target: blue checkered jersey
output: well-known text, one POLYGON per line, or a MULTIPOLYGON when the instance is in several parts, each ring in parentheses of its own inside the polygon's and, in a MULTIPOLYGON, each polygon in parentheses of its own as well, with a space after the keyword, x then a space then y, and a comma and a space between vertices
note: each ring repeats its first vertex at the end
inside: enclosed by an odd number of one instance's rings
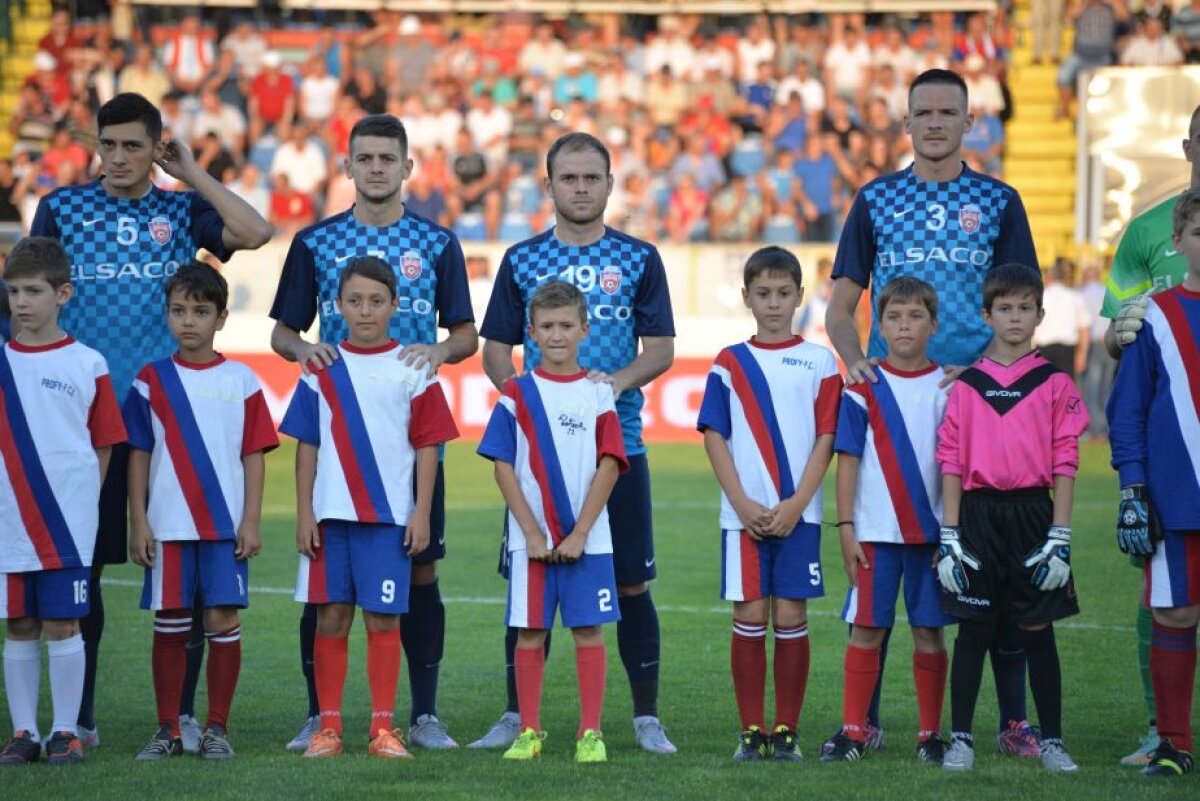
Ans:
POLYGON ((295 330, 306 331, 320 314, 320 341, 335 344, 347 339, 350 330, 335 305, 340 273, 354 257, 375 256, 390 264, 397 275, 399 306, 390 323, 390 336, 402 344, 436 344, 438 324, 445 328, 474 320, 461 245, 454 233, 407 210, 396 223, 386 226, 370 226, 357 221, 351 208, 298 232, 287 255, 270 316, 295 330))
POLYGON ((833 278, 846 277, 871 290, 872 326, 867 356, 883 358, 888 350, 878 328, 876 296, 892 278, 908 274, 932 284, 939 296, 939 328, 927 347, 930 360, 943 365, 970 365, 980 357, 993 335, 981 317, 983 279, 992 266, 1016 261, 1037 268, 1038 262, 1026 213, 1017 191, 1002 182, 964 167, 958 178, 944 182, 926 182, 909 168, 871 181, 858 192, 842 232, 833 268, 833 278))
MULTIPOLYGON (((579 360, 583 368, 613 373, 627 366, 637 357, 639 337, 673 337, 675 333, 667 280, 662 260, 655 246, 607 227, 601 240, 583 247, 564 244, 554 236, 553 229, 508 248, 501 263, 480 333, 483 338, 511 345, 524 344, 524 369, 534 369, 542 360, 536 344, 527 336, 527 305, 539 284, 553 280, 567 281, 578 287, 588 299, 590 332, 580 345, 579 360)), ((641 414, 644 398, 639 388, 623 392, 615 404, 629 455, 644 453, 641 414)))
POLYGON ((154 187, 139 199, 113 197, 97 180, 85 185, 59 188, 41 199, 32 224, 31 234, 59 239, 71 260, 74 296, 60 312, 60 325, 76 339, 101 353, 107 360, 117 398, 123 401, 139 368, 147 362, 171 356, 176 347, 168 329, 162 285, 182 265, 194 259, 201 247, 224 261, 233 252, 223 244, 224 224, 214 207, 197 192, 170 192, 154 187))

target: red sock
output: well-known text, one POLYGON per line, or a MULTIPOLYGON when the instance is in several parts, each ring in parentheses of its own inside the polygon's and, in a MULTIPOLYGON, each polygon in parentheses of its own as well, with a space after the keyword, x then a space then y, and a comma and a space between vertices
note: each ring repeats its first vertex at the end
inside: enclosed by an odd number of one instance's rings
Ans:
POLYGON ((401 642, 399 629, 384 632, 368 631, 367 673, 370 690, 372 710, 369 736, 374 737, 379 730, 391 731, 393 727, 393 716, 398 682, 400 674, 401 642))
POLYGON ((929 653, 914 651, 913 658, 913 668, 918 707, 919 723, 918 740, 923 741, 940 732, 940 723, 943 711, 948 663, 947 652, 929 653))
POLYGON ((159 727, 170 727, 173 737, 180 737, 179 709, 186 668, 186 647, 191 627, 191 612, 180 610, 155 612, 152 652, 152 672, 159 727))
POLYGON ((589 729, 600 731, 602 711, 604 702, 607 662, 605 646, 602 642, 599 646, 576 647, 577 679, 580 699, 581 719, 577 737, 582 737, 583 732, 589 729))
POLYGON ((332 729, 340 735, 343 731, 341 712, 343 690, 347 672, 348 658, 348 637, 327 637, 317 633, 314 642, 314 672, 320 711, 320 725, 322 729, 332 729))
POLYGON ((742 622, 734 619, 731 646, 731 667, 735 696, 744 732, 754 725, 760 729, 764 728, 765 714, 766 643, 766 625, 742 622))
POLYGON ((544 646, 540 645, 534 648, 517 647, 515 651, 515 667, 518 702, 522 729, 531 728, 535 731, 541 731, 540 710, 545 660, 544 646))
POLYGON ((209 708, 206 726, 216 725, 227 729, 230 711, 240 672, 242 652, 240 634, 240 624, 221 632, 206 632, 209 651, 206 673, 209 703, 209 708))
POLYGON ((796 730, 805 695, 810 665, 810 646, 806 624, 792 628, 775 628, 774 674, 776 702, 776 716, 775 727, 786 726, 791 732, 796 730))
POLYGON ((849 737, 859 742, 863 742, 868 710, 880 673, 880 649, 868 649, 848 644, 844 658, 843 727, 849 737))
POLYGON ((1151 639, 1150 670, 1154 693, 1156 720, 1159 736, 1169 740, 1178 750, 1191 752, 1194 748, 1190 718, 1197 659, 1196 641, 1197 627, 1174 628, 1163 625, 1156 620, 1153 624, 1151 639))

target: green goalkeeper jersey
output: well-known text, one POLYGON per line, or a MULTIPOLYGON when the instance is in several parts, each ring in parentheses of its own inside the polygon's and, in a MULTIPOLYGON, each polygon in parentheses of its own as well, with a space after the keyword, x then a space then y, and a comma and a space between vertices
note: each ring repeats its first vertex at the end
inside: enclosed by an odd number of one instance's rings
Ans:
POLYGON ((1182 282, 1187 272, 1187 261, 1175 248, 1172 242, 1172 211, 1180 196, 1176 195, 1131 220, 1118 246, 1107 285, 1100 315, 1110 319, 1115 318, 1122 304, 1134 296, 1146 293, 1157 293, 1182 282))

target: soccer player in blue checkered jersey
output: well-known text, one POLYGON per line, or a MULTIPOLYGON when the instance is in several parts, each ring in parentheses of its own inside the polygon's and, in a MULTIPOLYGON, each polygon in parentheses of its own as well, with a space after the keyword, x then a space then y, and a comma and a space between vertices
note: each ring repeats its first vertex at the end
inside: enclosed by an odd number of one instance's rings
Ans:
MULTIPOLYGON (((336 344, 346 338, 348 325, 336 305, 341 270, 355 257, 371 255, 384 259, 397 275, 398 307, 390 319, 390 335, 402 345, 397 356, 411 366, 434 371, 443 363, 456 363, 476 352, 477 340, 462 249, 454 233, 407 210, 400 190, 413 170, 404 125, 390 114, 364 117, 352 128, 346 169, 356 188, 355 205, 297 233, 286 259, 271 314, 276 321, 272 336, 272 348, 286 359, 300 363, 306 373, 323 370, 339 358, 336 344), (299 335, 320 318, 319 340, 311 343, 299 335), (438 342, 438 326, 448 329, 448 337, 438 342)), ((440 460, 434 495, 430 546, 414 558, 408 607, 401 624, 411 687, 410 743, 426 748, 457 748, 436 713, 436 695, 444 642, 445 612, 437 580, 437 562, 445 556, 443 468, 440 460)), ((300 625, 301 658, 309 696, 308 718, 300 733, 287 745, 290 750, 305 750, 318 724, 319 707, 312 660, 317 610, 307 604, 300 625)))
MULTIPOLYGON (((169 356, 176 349, 161 308, 162 286, 179 267, 193 260, 201 247, 223 260, 236 250, 258 248, 270 239, 272 227, 248 204, 197 165, 187 146, 175 139, 161 141, 161 113, 143 96, 122 92, 99 109, 97 120, 99 132, 97 150, 104 176, 87 184, 60 188, 41 199, 32 224, 32 234, 58 238, 71 258, 75 300, 63 310, 62 326, 77 339, 102 353, 109 364, 118 400, 123 400, 133 383, 134 374, 145 362, 169 356), (154 186, 151 179, 154 166, 194 189, 169 193, 154 186)), ((104 607, 99 578, 103 565, 126 562, 128 445, 115 446, 100 498, 100 522, 93 570, 90 614, 81 623, 87 654, 85 690, 79 718, 81 740, 89 747, 99 743, 94 713, 95 682, 99 644, 104 628, 104 607)), ((198 672, 200 650, 194 651, 193 672, 198 672)))
MULTIPOLYGON (((847 367, 847 384, 878 380, 873 366, 887 354, 876 311, 879 294, 892 278, 910 274, 934 286, 939 298, 939 328, 928 344, 928 358, 947 369, 946 383, 981 356, 992 335, 977 309, 983 281, 992 266, 1010 262, 1038 266, 1029 225, 1020 197, 1012 187, 968 168, 962 159, 961 140, 974 122, 968 108, 966 84, 956 73, 935 69, 918 74, 911 85, 905 127, 912 140, 915 162, 908 168, 873 180, 859 190, 843 230, 834 264, 834 290, 827 314, 827 332, 847 367), (864 289, 870 288, 873 323, 867 353, 863 354, 854 321, 854 311, 864 289)), ((1026 721, 1024 661, 1016 631, 1008 626, 990 651, 1000 705, 1001 731, 997 742, 1002 752, 1033 758, 1040 756, 1036 734, 1026 721)), ((882 744, 878 712, 878 685, 868 719, 867 748, 882 744)), ((886 639, 880 660, 886 659, 886 639)))
MULTIPOLYGON (((618 647, 632 690, 635 736, 640 747, 654 753, 675 753, 659 720, 657 706, 660 647, 658 618, 647 583, 656 576, 648 464, 640 414, 644 399, 639 388, 667 370, 673 359, 674 326, 665 271, 655 246, 605 226, 602 218, 613 183, 609 154, 599 139, 584 133, 571 133, 558 138, 547 153, 546 187, 557 209, 554 228, 509 248, 502 261, 482 328, 484 369, 499 389, 516 373, 512 348, 523 345, 525 371, 538 366, 542 354, 528 335, 526 306, 539 285, 551 280, 564 280, 580 288, 588 299, 590 335, 580 346, 579 360, 593 380, 611 382, 631 468, 619 477, 609 502, 619 606, 618 647)), ((498 748, 512 744, 520 728, 514 664, 517 630, 509 627, 506 638, 508 706, 503 716, 473 747, 498 748)))

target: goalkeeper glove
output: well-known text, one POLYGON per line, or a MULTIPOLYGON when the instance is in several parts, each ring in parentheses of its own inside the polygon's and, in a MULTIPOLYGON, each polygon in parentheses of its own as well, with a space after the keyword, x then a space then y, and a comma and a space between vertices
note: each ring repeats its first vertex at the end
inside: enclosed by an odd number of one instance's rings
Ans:
POLYGON ((961 547, 959 526, 943 526, 940 531, 940 541, 937 568, 939 581, 946 591, 953 594, 961 594, 967 590, 969 582, 964 568, 964 564, 974 570, 980 570, 981 564, 979 560, 961 547))
POLYGON ((1149 294, 1143 294, 1130 299, 1121 306, 1114 321, 1114 329, 1116 333, 1116 340, 1122 348, 1131 344, 1135 341, 1143 325, 1143 319, 1147 310, 1149 299, 1149 294))
POLYGON ((1031 581, 1038 589, 1045 591, 1055 590, 1066 586, 1070 577, 1070 550, 1071 530, 1068 526, 1050 526, 1046 540, 1041 547, 1037 548, 1029 554, 1024 563, 1025 567, 1033 569, 1031 581))
POLYGON ((1144 486, 1139 484, 1122 489, 1116 527, 1117 543, 1122 553, 1144 556, 1152 555, 1156 549, 1157 542, 1161 540, 1161 530, 1149 498, 1144 486))

